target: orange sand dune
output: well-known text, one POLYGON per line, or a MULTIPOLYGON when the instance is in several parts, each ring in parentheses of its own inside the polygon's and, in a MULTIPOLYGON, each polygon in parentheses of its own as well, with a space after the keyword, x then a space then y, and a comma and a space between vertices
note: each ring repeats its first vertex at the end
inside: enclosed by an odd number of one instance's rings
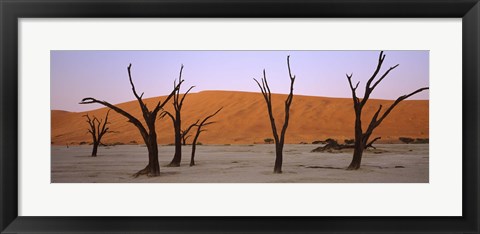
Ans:
MULTIPOLYGON (((191 93, 186 97, 182 113, 182 124, 184 128, 198 119, 203 118, 222 107, 222 111, 212 119, 217 122, 207 127, 208 131, 202 133, 198 141, 204 144, 244 144, 263 143, 265 138, 273 138, 264 100, 260 93, 255 93, 231 91, 204 91, 197 93, 191 93)), ((352 139, 354 132, 354 116, 351 98, 333 98, 295 95, 292 103, 290 119, 286 137, 286 143, 310 142, 329 138, 333 138, 343 142, 344 139, 352 139)), ((373 137, 381 136, 384 143, 398 142, 398 137, 429 138, 429 105, 428 100, 406 100, 399 104, 385 120, 374 132, 373 137)), ((51 110, 51 140, 54 145, 77 144, 84 142, 92 142, 91 137, 87 132, 88 125, 85 121, 85 114, 94 115, 103 119, 108 109, 98 104, 90 104, 95 105, 100 109, 80 113, 51 110)), ((134 143, 143 144, 139 131, 121 115, 111 110, 109 118, 110 129, 116 133, 106 134, 102 142, 106 144, 119 142, 127 144, 134 143)), ((167 117, 157 121, 157 128, 158 140, 160 144, 169 144, 174 142, 173 133, 173 125, 171 119, 167 117)), ((370 100, 364 108, 363 122, 365 127, 380 104, 386 109, 393 101, 389 100, 370 100)), ((272 94, 273 100, 273 109, 276 114, 277 128, 280 130, 283 123, 285 94, 272 94)), ((141 120, 141 113, 137 101, 118 104, 118 106, 141 120)), ((153 107, 160 99, 164 101, 164 97, 144 99, 148 107, 153 107)), ((166 110, 172 111, 172 105, 167 103, 166 110)))

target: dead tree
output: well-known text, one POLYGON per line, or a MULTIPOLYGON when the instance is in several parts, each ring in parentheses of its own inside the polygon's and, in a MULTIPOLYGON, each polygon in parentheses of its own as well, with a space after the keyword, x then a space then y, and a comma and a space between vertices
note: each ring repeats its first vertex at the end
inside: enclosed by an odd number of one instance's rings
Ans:
POLYGON ((351 79, 354 74, 346 75, 352 94, 354 111, 355 113, 355 140, 353 158, 347 169, 350 170, 356 170, 360 168, 363 152, 367 146, 371 146, 373 142, 380 138, 376 138, 370 142, 368 141, 373 132, 398 104, 402 101, 422 91, 429 89, 429 87, 421 88, 409 94, 398 97, 388 108, 387 110, 380 115, 382 107, 381 104, 373 116, 366 130, 363 132, 361 119, 362 115, 362 110, 369 98, 372 92, 383 79, 394 69, 400 65, 398 64, 389 68, 379 79, 374 82, 374 80, 377 76, 381 68, 385 58, 382 50, 379 56, 377 67, 371 77, 366 83, 364 97, 360 100, 356 94, 356 90, 360 82, 353 86, 351 79))
POLYGON ((287 56, 287 63, 290 80, 290 91, 288 96, 285 102, 285 114, 284 123, 279 136, 277 130, 272 108, 272 103, 271 92, 267 80, 265 70, 264 68, 263 73, 262 84, 260 84, 258 80, 254 79, 260 89, 262 93, 266 103, 271 125, 272 130, 275 143, 276 153, 276 157, 274 167, 274 173, 282 173, 283 154, 283 150, 285 139, 285 134, 288 126, 289 120, 289 116, 290 108, 293 98, 293 89, 295 78, 291 73, 289 58, 291 56, 287 56))
MULTIPOLYGON (((346 149, 354 149, 354 145, 350 144, 340 144, 335 140, 331 139, 327 139, 326 142, 326 144, 324 146, 318 147, 312 150, 311 152, 326 152, 324 151, 330 152, 334 152, 334 150, 340 151, 346 149)), ((377 148, 373 146, 373 143, 377 140, 381 138, 382 137, 377 137, 369 143, 364 147, 365 149, 370 148, 376 149, 377 148)))
POLYGON ((135 89, 131 74, 131 63, 127 69, 130 83, 132 88, 132 91, 139 104, 146 126, 137 118, 118 107, 113 105, 108 102, 95 99, 91 97, 84 98, 79 104, 88 104, 97 103, 105 106, 113 110, 127 118, 130 123, 137 127, 147 147, 149 160, 147 166, 133 175, 137 177, 145 174, 149 176, 160 176, 160 170, 158 158, 158 152, 157 135, 155 127, 155 123, 159 111, 163 109, 164 105, 173 97, 183 81, 181 78, 183 69, 183 64, 181 67, 179 75, 179 83, 164 101, 159 100, 151 112, 142 99, 143 93, 139 96, 135 89))
MULTIPOLYGON (((177 89, 173 96, 173 105, 175 113, 173 114, 167 111, 163 111, 161 115, 162 119, 166 115, 170 117, 172 121, 174 127, 175 147, 175 152, 174 156, 172 160, 168 166, 171 167, 179 167, 181 162, 182 154, 182 144, 181 121, 181 111, 185 98, 190 91, 195 86, 191 86, 183 95, 180 100, 180 88, 181 84, 179 84, 177 89)), ((174 87, 177 87, 176 82, 174 82, 174 87)))
POLYGON ((192 124, 184 130, 181 130, 182 145, 186 145, 186 142, 189 137, 191 137, 191 135, 188 135, 188 134, 193 127, 197 125, 199 121, 197 120, 196 122, 192 124))
POLYGON ((94 115, 92 120, 88 114, 82 116, 87 118, 86 122, 90 125, 89 126, 88 132, 92 135, 93 144, 93 148, 91 156, 96 158, 97 154, 97 151, 98 147, 101 143, 101 140, 104 135, 111 132, 107 126, 107 124, 111 124, 108 121, 108 117, 110 110, 109 108, 105 117, 105 118, 104 122, 102 119, 98 120, 94 115))
POLYGON ((375 138, 367 144, 365 145, 365 149, 371 148, 375 149, 377 148, 373 146, 373 143, 378 140, 382 138, 381 137, 377 137, 375 138))
POLYGON ((207 121, 221 111, 223 107, 219 109, 214 113, 208 116, 201 121, 200 124, 196 124, 200 121, 198 120, 195 125, 196 127, 197 125, 197 130, 193 140, 192 142, 192 146, 191 157, 190 166, 194 166, 195 164, 194 157, 195 159, 195 153, 196 149, 197 141, 200 135, 200 133, 206 131, 206 129, 201 129, 204 127, 211 124, 215 123, 214 121, 208 122, 207 121))

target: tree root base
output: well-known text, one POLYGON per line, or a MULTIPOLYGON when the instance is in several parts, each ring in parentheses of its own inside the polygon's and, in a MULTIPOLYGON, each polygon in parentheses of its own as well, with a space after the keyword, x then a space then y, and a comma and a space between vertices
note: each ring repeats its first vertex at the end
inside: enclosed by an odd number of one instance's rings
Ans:
POLYGON ((171 163, 167 165, 165 166, 167 167, 180 167, 180 164, 178 163, 171 163))
POLYGON ((360 167, 361 166, 350 166, 345 170, 358 170, 360 167))
POLYGON ((155 177, 160 176, 160 173, 159 172, 155 173, 150 172, 150 167, 148 166, 143 169, 132 175, 135 178, 139 177, 141 175, 147 175, 147 177, 155 177))

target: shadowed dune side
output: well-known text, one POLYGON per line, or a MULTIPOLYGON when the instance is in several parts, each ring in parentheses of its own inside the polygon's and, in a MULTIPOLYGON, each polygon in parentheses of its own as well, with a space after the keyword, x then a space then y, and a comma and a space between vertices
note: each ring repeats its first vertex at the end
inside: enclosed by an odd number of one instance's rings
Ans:
MULTIPOLYGON (((186 97, 182 111, 182 124, 184 128, 197 120, 215 112, 218 108, 223 107, 222 111, 212 120, 217 122, 206 127, 207 131, 200 136, 199 142, 206 144, 244 144, 263 143, 265 138, 271 138, 272 134, 264 100, 260 93, 229 91, 204 91, 197 93, 191 93, 186 97)), ((341 140, 354 138, 354 114, 351 98, 333 98, 295 95, 291 108, 291 115, 286 137, 286 143, 310 142, 330 138, 341 140)), ((397 143, 399 137, 424 138, 429 138, 429 100, 406 100, 401 102, 375 131, 372 137, 380 136, 383 143, 397 143)), ((71 112, 51 110, 51 140, 54 145, 76 144, 92 141, 87 131, 88 126, 83 116, 88 112, 71 112)), ((111 110, 109 118, 110 129, 117 133, 106 134, 102 140, 104 144, 119 143, 127 144, 132 143, 144 144, 140 134, 132 124, 128 123, 126 118, 111 110)), ((174 134, 172 121, 168 117, 157 121, 158 143, 163 144, 169 144, 174 142, 174 134)), ((364 108, 363 123, 365 128, 380 104, 386 109, 393 101, 371 99, 364 108)), ((279 131, 282 124, 284 113, 284 102, 287 95, 281 94, 272 94, 275 117, 279 131)), ((118 104, 118 106, 138 118, 143 120, 137 101, 118 104)), ((100 118, 105 116, 107 109, 95 104, 99 109, 88 111, 89 115, 94 115, 100 118)), ((160 97, 144 99, 148 107, 154 106, 159 99, 164 100, 165 96, 160 97)), ((173 108, 171 104, 167 104, 165 109, 171 112, 173 108)))

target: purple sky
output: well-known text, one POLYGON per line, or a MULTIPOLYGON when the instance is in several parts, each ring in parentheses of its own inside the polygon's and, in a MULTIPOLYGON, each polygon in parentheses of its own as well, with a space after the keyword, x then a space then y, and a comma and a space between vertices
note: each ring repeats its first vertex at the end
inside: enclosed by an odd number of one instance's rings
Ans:
MULTIPOLYGON (((82 105, 78 104, 83 97, 93 97, 115 103, 130 101, 134 99, 128 79, 127 66, 132 62, 132 75, 138 94, 144 92, 144 98, 169 94, 178 75, 181 64, 184 64, 183 80, 185 80, 183 88, 196 85, 192 92, 207 90, 226 90, 260 92, 252 78, 260 79, 265 68, 272 93, 288 93, 289 82, 286 58, 289 54, 292 73, 297 76, 294 88, 294 94, 316 96, 341 97, 351 98, 351 93, 345 74, 353 72, 353 82, 361 81, 357 95, 362 97, 365 83, 372 74, 377 64, 379 51, 51 51, 51 108, 56 110, 83 111, 100 108, 100 105, 82 105)), ((429 51, 385 51, 386 57, 381 72, 397 64, 401 64, 387 76, 372 94, 370 98, 395 99, 399 96, 429 85, 429 51)), ((428 99, 429 93, 423 92, 412 97, 411 99, 428 99)))

